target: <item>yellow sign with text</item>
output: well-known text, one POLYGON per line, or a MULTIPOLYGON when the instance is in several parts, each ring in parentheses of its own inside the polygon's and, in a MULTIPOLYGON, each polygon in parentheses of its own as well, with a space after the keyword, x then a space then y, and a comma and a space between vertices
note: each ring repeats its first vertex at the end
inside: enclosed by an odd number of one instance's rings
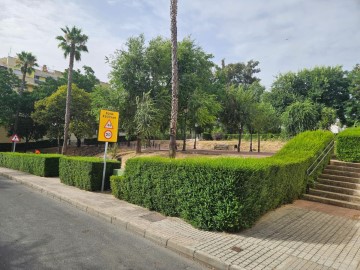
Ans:
POLYGON ((100 113, 99 123, 98 136, 98 141, 107 142, 117 142, 118 135, 118 131, 119 113, 117 112, 105 110, 101 110, 100 113))

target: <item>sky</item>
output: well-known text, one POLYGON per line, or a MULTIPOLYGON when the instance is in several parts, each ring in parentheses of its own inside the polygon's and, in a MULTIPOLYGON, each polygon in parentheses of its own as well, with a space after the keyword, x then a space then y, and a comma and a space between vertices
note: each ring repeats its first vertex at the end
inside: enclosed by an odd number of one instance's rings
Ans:
MULTIPOLYGON (((220 66, 222 58, 227 63, 246 62, 252 59, 260 62, 259 66, 262 71, 257 75, 268 90, 277 75, 291 71, 296 72, 302 69, 318 66, 330 66, 341 65, 346 70, 351 70, 360 60, 360 0, 182 0, 178 0, 178 41, 189 35, 205 52, 214 55, 213 61, 220 66)), ((75 69, 87 65, 93 68, 97 77, 107 83, 110 67, 104 60, 118 49, 124 49, 126 40, 130 37, 144 34, 147 41, 157 36, 170 37, 170 0, 0 0, 0 57, 13 56, 22 51, 32 52, 38 59, 39 66, 46 65, 51 69, 63 71, 68 65, 68 59, 64 58, 62 51, 57 47, 58 43, 55 37, 62 34, 61 27, 74 25, 81 28, 83 33, 89 36, 88 47, 89 53, 83 53, 81 62, 75 63, 75 69)))

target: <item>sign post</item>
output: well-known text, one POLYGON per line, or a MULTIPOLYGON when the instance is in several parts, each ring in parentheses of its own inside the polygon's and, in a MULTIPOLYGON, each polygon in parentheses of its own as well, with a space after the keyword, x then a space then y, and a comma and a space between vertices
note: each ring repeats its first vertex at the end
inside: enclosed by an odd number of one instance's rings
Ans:
POLYGON ((101 110, 100 113, 99 122, 98 141, 106 142, 105 143, 104 160, 104 164, 102 180, 101 191, 103 192, 104 190, 104 186, 106 170, 106 158, 107 154, 108 142, 117 142, 118 132, 119 113, 117 112, 110 111, 106 110, 101 110))
POLYGON ((15 134, 11 136, 11 140, 13 143, 13 147, 12 152, 15 152, 16 147, 16 143, 19 142, 20 142, 20 137, 16 134, 15 134))

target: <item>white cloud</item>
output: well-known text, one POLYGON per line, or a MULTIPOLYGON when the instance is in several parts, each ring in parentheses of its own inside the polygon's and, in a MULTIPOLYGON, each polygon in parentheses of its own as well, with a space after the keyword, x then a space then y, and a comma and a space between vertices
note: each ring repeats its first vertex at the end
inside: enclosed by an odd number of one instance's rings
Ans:
MULTIPOLYGON (((252 59, 260 61, 261 72, 260 76, 268 87, 279 72, 293 71, 317 65, 343 65, 348 69, 360 61, 360 3, 356 0, 339 1, 335 0, 276 0, 272 1, 262 0, 255 1, 245 0, 181 0, 178 5, 178 28, 179 40, 190 34, 206 52, 214 54, 216 62, 220 63, 220 59, 225 58, 227 63, 231 62, 246 61, 252 59)), ((47 64, 50 68, 61 69, 67 68, 67 63, 57 45, 56 36, 61 34, 60 27, 75 25, 82 28, 83 32, 89 36, 89 54, 84 53, 81 62, 76 66, 91 65, 102 81, 107 79, 108 66, 104 62, 104 57, 110 55, 117 49, 121 48, 128 37, 144 33, 148 40, 158 35, 170 37, 169 0, 109 0, 105 1, 89 0, 0 0, 0 34, 1 38, 0 56, 7 55, 11 46, 13 54, 24 50, 33 52, 38 58, 39 64, 47 64)))

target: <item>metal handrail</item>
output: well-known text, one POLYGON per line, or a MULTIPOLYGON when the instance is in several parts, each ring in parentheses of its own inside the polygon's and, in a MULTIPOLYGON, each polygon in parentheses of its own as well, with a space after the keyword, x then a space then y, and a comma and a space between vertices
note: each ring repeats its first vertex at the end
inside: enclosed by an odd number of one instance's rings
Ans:
POLYGON ((307 170, 307 175, 310 176, 317 168, 329 153, 334 147, 334 140, 332 140, 325 148, 322 152, 310 166, 307 170), (321 158, 321 159, 319 162, 318 160, 321 158))

